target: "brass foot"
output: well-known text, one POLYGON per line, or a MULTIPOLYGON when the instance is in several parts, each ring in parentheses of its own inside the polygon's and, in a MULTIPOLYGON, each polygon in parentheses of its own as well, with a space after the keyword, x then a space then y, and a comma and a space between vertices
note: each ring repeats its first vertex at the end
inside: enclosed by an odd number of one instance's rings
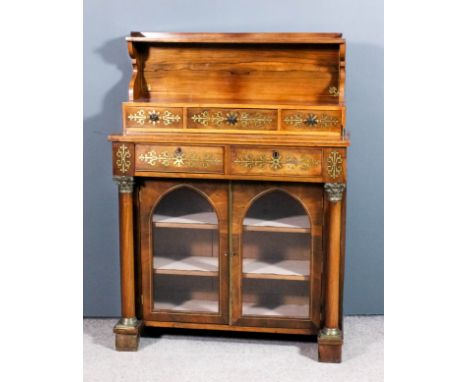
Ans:
POLYGON ((318 356, 319 362, 336 363, 341 363, 342 344, 343 344, 342 334, 340 330, 336 328, 324 328, 319 332, 318 341, 318 356))
POLYGON ((113 330, 115 334, 115 344, 116 350, 121 351, 138 351, 141 325, 142 327, 141 322, 134 318, 122 318, 115 326, 113 330))

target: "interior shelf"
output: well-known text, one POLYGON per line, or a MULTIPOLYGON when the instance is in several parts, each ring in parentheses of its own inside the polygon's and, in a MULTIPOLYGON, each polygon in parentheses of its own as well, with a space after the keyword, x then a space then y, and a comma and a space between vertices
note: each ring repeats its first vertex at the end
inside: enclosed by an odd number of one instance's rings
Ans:
POLYGON ((242 315, 274 316, 291 317, 302 317, 307 318, 309 315, 309 308, 308 304, 284 304, 273 307, 268 307, 255 304, 256 303, 243 302, 242 309, 242 315))
POLYGON ((296 216, 292 216, 271 220, 248 217, 244 218, 244 230, 249 231, 279 232, 306 233, 310 233, 310 226, 308 217, 305 215, 298 215, 296 216))
POLYGON ((216 212, 202 212, 200 213, 196 213, 184 215, 176 216, 171 216, 163 215, 159 214, 153 215, 153 222, 156 227, 169 228, 181 228, 188 229, 186 228, 201 229, 210 229, 214 230, 218 228, 216 212))
POLYGON ((243 277, 246 278, 269 279, 290 280, 309 280, 309 260, 283 260, 273 264, 255 259, 249 258, 243 258, 243 277))
POLYGON ((194 312, 204 312, 217 313, 219 310, 218 305, 218 301, 213 300, 201 299, 189 299, 177 304, 170 302, 161 302, 159 301, 155 302, 153 306, 154 310, 169 310, 173 311, 194 312))
POLYGON ((218 276, 218 258, 211 256, 192 256, 179 259, 175 259, 167 257, 155 256, 153 260, 154 268, 154 273, 159 274, 184 275, 203 276, 218 276))

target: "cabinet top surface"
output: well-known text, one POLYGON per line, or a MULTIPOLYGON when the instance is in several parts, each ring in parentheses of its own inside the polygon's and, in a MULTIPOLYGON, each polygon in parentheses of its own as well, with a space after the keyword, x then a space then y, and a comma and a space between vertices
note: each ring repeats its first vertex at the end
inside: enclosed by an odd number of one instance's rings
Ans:
POLYGON ((137 42, 181 43, 228 43, 251 44, 259 43, 282 44, 339 44, 345 42, 341 33, 187 33, 165 32, 131 32, 130 36, 126 37, 127 41, 137 42))

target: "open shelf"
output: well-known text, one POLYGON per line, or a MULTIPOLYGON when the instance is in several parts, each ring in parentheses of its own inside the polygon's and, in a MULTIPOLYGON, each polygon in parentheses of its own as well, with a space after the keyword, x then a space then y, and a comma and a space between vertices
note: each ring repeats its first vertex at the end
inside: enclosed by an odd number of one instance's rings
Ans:
POLYGON ((267 279, 290 280, 309 280, 309 261, 305 260, 283 260, 272 264, 252 258, 243 258, 243 277, 246 278, 267 279))
POLYGON ((165 310, 187 312, 205 312, 216 313, 219 311, 218 306, 218 301, 203 299, 189 299, 177 304, 169 302, 156 302, 152 305, 154 310, 165 310))
POLYGON ((284 304, 273 307, 269 307, 258 305, 254 303, 244 302, 242 309, 242 315, 270 316, 283 317, 300 317, 307 318, 309 315, 309 308, 308 304, 284 304))
POLYGON ((218 229, 217 218, 215 212, 203 212, 197 213, 177 216, 169 216, 165 215, 157 214, 153 216, 153 223, 156 227, 167 228, 182 228, 186 229, 190 228, 197 229, 209 229, 213 230, 218 229))
POLYGON ((218 275, 218 258, 211 256, 191 256, 180 259, 175 259, 168 257, 155 256, 153 260, 155 274, 181 275, 204 276, 209 276, 213 277, 218 275))

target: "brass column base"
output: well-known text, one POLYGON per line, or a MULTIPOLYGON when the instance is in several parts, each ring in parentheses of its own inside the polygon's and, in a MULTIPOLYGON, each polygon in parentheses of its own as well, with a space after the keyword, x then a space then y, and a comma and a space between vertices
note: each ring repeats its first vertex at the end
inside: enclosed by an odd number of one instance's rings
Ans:
POLYGON ((341 363, 342 344, 343 344, 342 334, 340 330, 336 328, 324 328, 319 332, 318 339, 318 356, 319 362, 336 363, 341 363))
POLYGON ((137 351, 139 345, 140 331, 142 326, 141 321, 139 321, 135 318, 122 318, 114 327, 113 331, 115 334, 115 346, 116 350, 121 351, 137 351))

